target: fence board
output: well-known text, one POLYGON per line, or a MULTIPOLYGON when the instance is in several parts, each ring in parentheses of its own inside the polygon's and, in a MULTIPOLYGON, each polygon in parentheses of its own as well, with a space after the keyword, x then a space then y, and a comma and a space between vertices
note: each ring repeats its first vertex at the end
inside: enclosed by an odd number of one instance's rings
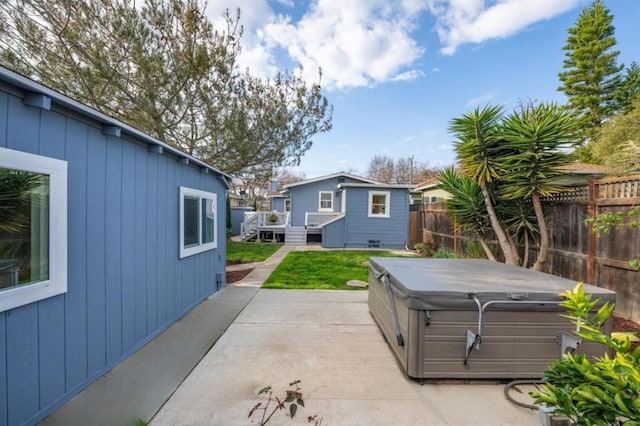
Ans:
MULTIPOLYGON (((615 291, 618 293, 616 311, 620 315, 640 322, 640 293, 636 289, 640 274, 628 266, 628 259, 640 257, 640 228, 625 227, 595 238, 584 222, 591 214, 599 215, 609 212, 625 212, 630 208, 640 203, 640 175, 637 176, 596 180, 590 185, 574 188, 567 192, 544 198, 543 205, 549 228, 550 248, 547 263, 547 272, 573 280, 589 282, 615 291), (593 279, 589 280, 590 264, 593 279)), ((454 251, 459 255, 464 255, 465 242, 475 239, 470 235, 454 232, 454 226, 447 216, 442 203, 429 203, 424 206, 424 218, 421 231, 423 242, 454 251)), ((538 246, 534 243, 529 251, 529 266, 533 264, 538 254, 538 246)), ((489 244, 499 259, 503 258, 495 241, 489 244)), ((520 245, 521 252, 525 249, 520 245)))

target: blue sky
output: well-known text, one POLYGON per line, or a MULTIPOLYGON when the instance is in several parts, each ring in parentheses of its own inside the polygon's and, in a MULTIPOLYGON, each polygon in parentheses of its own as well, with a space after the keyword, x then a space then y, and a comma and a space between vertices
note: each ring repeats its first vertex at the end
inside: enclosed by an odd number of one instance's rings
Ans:
MULTIPOLYGON (((376 155, 385 155, 396 159, 414 156, 415 160, 437 167, 455 162, 451 136, 447 132, 448 122, 479 105, 500 104, 511 110, 522 100, 566 102, 564 95, 557 91, 568 28, 573 26, 581 10, 592 2, 581 0, 291 0, 210 0, 208 14, 217 22, 224 8, 240 8, 244 27, 242 64, 258 75, 267 77, 278 69, 295 69, 302 63, 304 76, 311 81, 317 78, 317 68, 322 66, 324 94, 334 106, 333 129, 314 138, 314 144, 294 170, 304 172, 308 178, 340 171, 364 174, 371 158, 376 155)), ((604 2, 614 16, 620 63, 640 62, 640 0, 609 0, 604 2)))

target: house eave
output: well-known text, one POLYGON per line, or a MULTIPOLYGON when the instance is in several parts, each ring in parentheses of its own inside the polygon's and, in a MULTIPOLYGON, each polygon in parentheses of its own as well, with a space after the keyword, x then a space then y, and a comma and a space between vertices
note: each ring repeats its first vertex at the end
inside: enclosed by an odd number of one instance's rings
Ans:
POLYGON ((363 183, 372 184, 381 184, 380 182, 347 173, 340 172, 328 175, 321 176, 289 184, 282 187, 283 189, 287 189, 293 187, 300 186, 329 179, 337 178, 342 177, 348 178, 360 181, 363 183))
POLYGON ((373 184, 361 183, 341 183, 337 185, 338 190, 339 189, 353 187, 363 188, 378 189, 400 189, 411 190, 416 186, 407 184, 391 184, 377 183, 373 184))
POLYGON ((52 103, 74 112, 88 117, 102 124, 102 128, 110 130, 113 135, 119 133, 120 137, 127 135, 150 146, 154 146, 159 147, 158 151, 169 153, 174 156, 179 160, 188 160, 184 163, 190 163, 218 175, 229 189, 232 176, 192 156, 116 119, 98 111, 73 99, 37 82, 4 67, 0 66, 0 80, 12 85, 27 92, 43 95, 51 98, 52 103))

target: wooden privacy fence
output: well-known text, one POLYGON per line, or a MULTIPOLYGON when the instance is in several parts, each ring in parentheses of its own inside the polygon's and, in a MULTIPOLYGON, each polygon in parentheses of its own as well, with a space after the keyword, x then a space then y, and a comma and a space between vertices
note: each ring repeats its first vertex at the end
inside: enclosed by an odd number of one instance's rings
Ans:
MULTIPOLYGON (((549 229, 550 247, 547 263, 547 272, 573 280, 591 283, 617 292, 617 314, 640 321, 640 273, 628 266, 628 260, 640 257, 640 228, 624 227, 612 230, 609 234, 596 237, 588 226, 584 224, 585 219, 607 213, 625 212, 640 203, 640 175, 626 177, 591 180, 588 185, 580 186, 544 199, 543 204, 549 229)), ((457 231, 445 213, 443 203, 429 203, 421 206, 415 213, 418 218, 423 242, 455 251, 459 255, 464 255, 466 246, 474 237, 457 231)), ((529 267, 533 264, 538 254, 538 246, 532 246, 529 251, 529 267)), ((497 243, 493 243, 494 253, 500 255, 497 243)))

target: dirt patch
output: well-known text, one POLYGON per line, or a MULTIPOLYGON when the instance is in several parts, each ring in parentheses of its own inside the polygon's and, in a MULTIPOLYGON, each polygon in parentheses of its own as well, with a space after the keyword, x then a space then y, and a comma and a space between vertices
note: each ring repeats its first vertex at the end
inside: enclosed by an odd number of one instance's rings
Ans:
POLYGON ((226 274, 227 283, 230 284, 230 283, 234 283, 241 280, 249 274, 255 268, 248 268, 250 269, 246 269, 234 271, 227 271, 226 274))
POLYGON ((640 325, 632 320, 622 318, 617 316, 618 315, 613 315, 613 323, 612 328, 614 332, 636 332, 636 333, 640 331, 640 325))

